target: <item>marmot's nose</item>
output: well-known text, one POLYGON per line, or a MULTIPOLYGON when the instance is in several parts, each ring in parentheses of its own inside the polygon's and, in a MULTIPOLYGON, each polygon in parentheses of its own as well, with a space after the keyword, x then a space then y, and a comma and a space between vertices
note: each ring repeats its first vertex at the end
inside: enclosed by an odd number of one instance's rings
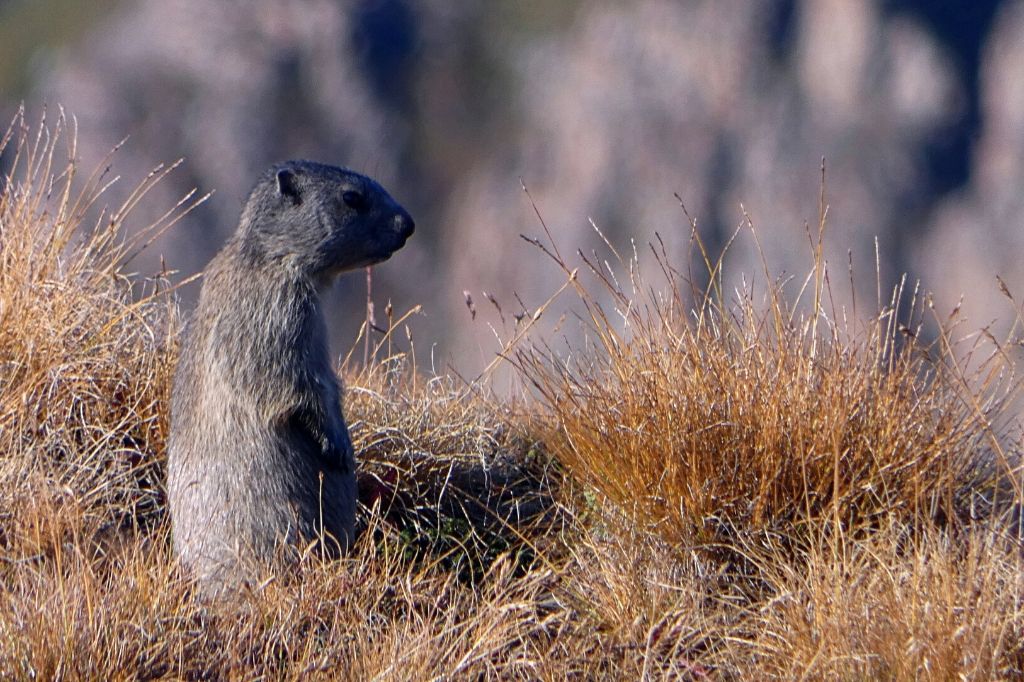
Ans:
POLYGON ((407 238, 413 234, 415 228, 415 224, 411 216, 403 210, 399 212, 394 216, 393 221, 394 228, 403 238, 407 238))

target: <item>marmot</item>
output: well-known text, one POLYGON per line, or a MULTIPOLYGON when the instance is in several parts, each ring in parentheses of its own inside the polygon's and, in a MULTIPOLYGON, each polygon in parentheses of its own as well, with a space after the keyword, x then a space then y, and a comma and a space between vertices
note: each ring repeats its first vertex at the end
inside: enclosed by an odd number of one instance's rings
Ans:
POLYGON ((281 552, 322 540, 323 549, 334 556, 353 541, 356 492, 354 452, 341 408, 339 382, 332 368, 320 296, 340 272, 382 262, 403 246, 415 229, 412 217, 374 180, 346 169, 307 161, 292 161, 274 167, 260 178, 245 203, 237 230, 207 267, 197 309, 187 328, 174 377, 168 453, 168 499, 175 553, 208 593, 237 587, 281 552))

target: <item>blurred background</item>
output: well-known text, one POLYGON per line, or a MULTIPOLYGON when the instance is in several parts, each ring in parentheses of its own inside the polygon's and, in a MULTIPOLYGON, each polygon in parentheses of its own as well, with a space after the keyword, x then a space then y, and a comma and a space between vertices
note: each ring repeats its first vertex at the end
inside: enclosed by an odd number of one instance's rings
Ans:
MULTIPOLYGON (((89 169, 127 135, 114 167, 126 180, 110 201, 159 163, 185 158, 183 166, 144 204, 142 218, 157 216, 192 187, 217 193, 132 265, 144 276, 159 272, 161 255, 183 277, 199 270, 233 229, 253 178, 273 162, 301 156, 341 164, 377 177, 417 219, 417 234, 397 257, 373 270, 378 320, 388 299, 397 313, 422 303, 413 325, 420 365, 453 366, 469 377, 493 358, 500 319, 483 292, 499 300, 506 318, 544 302, 564 276, 519 236, 543 234, 521 180, 562 250, 600 248, 590 218, 622 253, 661 235, 672 258, 685 259, 691 230, 674 195, 678 192, 711 250, 720 249, 743 219, 742 203, 758 230, 772 275, 802 277, 812 266, 805 224, 817 225, 821 158, 826 157, 830 219, 825 254, 843 292, 851 261, 863 313, 873 313, 876 298, 875 243, 878 239, 883 291, 905 272, 935 293, 939 310, 951 311, 961 296, 971 326, 1008 325, 1013 310, 999 293, 996 274, 1024 296, 1024 1, 1020 0, 577 0, 370 0, 343 2, 324 0, 0 0, 0 112, 8 121, 22 101, 35 120, 45 104, 62 106, 78 120, 81 160, 89 169), (473 321, 464 301, 468 290, 479 313, 473 321)), ((351 274, 338 284, 330 309, 340 352, 354 340, 365 307, 365 277, 351 274)), ((730 281, 764 280, 762 265, 747 234, 728 251, 730 281)), ((199 287, 190 285, 181 295, 189 307, 199 287)))

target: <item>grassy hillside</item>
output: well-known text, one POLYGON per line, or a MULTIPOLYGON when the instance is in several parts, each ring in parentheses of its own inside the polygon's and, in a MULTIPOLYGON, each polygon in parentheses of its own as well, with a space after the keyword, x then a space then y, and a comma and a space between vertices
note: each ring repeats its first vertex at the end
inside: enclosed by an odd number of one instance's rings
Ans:
POLYGON ((471 386, 456 377, 423 375, 390 335, 380 338, 367 366, 345 365, 346 408, 360 460, 360 535, 350 556, 329 564, 309 555, 289 572, 254 587, 244 605, 204 606, 171 558, 162 488, 169 385, 181 322, 169 277, 147 282, 128 275, 132 256, 189 210, 191 196, 151 227, 132 224, 132 206, 167 170, 143 179, 129 203, 100 211, 107 174, 79 177, 72 131, 64 118, 30 127, 19 117, 2 142, 12 170, 0 186, 0 670, 13 679, 856 679, 987 679, 1024 677, 1024 575, 1017 523, 1022 500, 1012 405, 1018 385, 1007 343, 935 315, 924 292, 898 288, 867 322, 832 305, 832 282, 818 249, 825 225, 813 236, 808 278, 758 292, 726 293, 718 261, 694 238, 696 277, 654 246, 654 271, 647 279, 634 257, 566 258, 541 241, 537 254, 565 272, 564 296, 576 296, 585 342, 537 338, 524 315, 502 353, 529 391, 529 401, 494 399, 485 379, 471 386))

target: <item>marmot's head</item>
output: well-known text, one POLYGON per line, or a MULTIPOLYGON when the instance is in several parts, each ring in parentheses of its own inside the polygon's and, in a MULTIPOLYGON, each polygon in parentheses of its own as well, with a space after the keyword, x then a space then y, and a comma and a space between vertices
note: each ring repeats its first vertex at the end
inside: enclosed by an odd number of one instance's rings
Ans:
POLYGON ((384 261, 403 246, 414 230, 414 220, 375 180, 349 170, 308 161, 290 161, 275 166, 262 176, 252 191, 243 211, 238 234, 245 255, 259 259, 279 260, 315 279, 329 279, 340 272, 384 261))

